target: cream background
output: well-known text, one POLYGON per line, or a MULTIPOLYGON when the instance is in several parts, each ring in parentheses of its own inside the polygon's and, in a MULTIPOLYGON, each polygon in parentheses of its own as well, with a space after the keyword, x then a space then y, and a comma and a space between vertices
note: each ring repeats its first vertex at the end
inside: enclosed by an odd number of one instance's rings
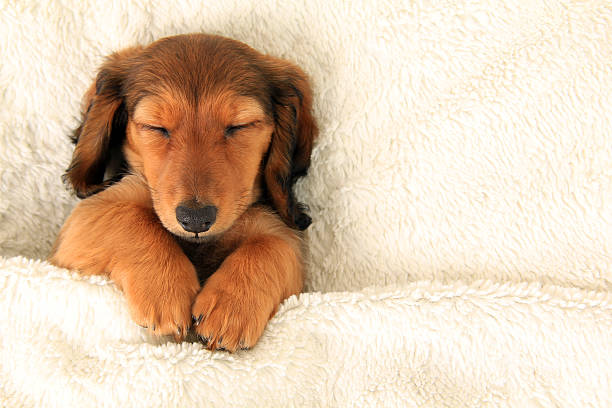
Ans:
POLYGON ((612 7, 608 1, 311 1, 307 2, 259 1, 190 2, 65 0, 46 3, 3 1, 0 6, 0 215, 0 324, 0 405, 19 406, 44 401, 61 407, 80 400, 126 406, 127 395, 149 398, 146 405, 179 406, 208 402, 266 406, 435 405, 612 405, 612 316, 610 305, 612 266, 612 7), (82 279, 32 259, 44 259, 64 218, 75 203, 60 180, 72 150, 66 136, 77 123, 79 102, 105 55, 123 47, 177 33, 203 31, 234 37, 264 52, 294 61, 310 74, 315 92, 315 112, 321 130, 309 175, 297 185, 297 195, 310 206, 314 221, 306 236, 309 246, 308 294, 290 300, 271 323, 258 347, 244 355, 210 354, 195 344, 159 344, 130 323, 114 285, 82 279))

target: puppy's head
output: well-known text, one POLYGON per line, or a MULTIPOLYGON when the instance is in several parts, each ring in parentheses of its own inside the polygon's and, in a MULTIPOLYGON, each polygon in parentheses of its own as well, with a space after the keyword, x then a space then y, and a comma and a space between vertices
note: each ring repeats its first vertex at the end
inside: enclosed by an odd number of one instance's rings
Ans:
POLYGON ((111 55, 100 69, 95 82, 85 96, 83 120, 73 137, 76 146, 66 178, 81 198, 95 194, 127 172, 142 174, 149 186, 155 210, 165 227, 176 235, 188 238, 212 236, 227 230, 250 205, 259 200, 267 201, 290 227, 305 229, 311 221, 292 194, 292 183, 308 169, 316 127, 311 114, 311 91, 304 73, 296 65, 261 54, 241 43, 222 37, 203 35, 183 35, 162 39, 146 47, 131 48, 111 55))

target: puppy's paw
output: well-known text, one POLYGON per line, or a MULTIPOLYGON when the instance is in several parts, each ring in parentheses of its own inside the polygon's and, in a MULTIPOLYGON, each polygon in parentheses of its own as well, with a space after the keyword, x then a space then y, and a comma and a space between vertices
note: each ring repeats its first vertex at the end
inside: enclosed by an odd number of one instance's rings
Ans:
POLYGON ((276 303, 267 295, 245 284, 241 285, 223 274, 224 270, 219 270, 211 277, 197 296, 192 309, 195 331, 206 346, 212 350, 225 350, 233 352, 239 349, 248 349, 255 345, 262 333, 268 321, 273 315, 277 307, 276 303))
MULTIPOLYGON (((191 307, 200 287, 194 270, 187 273, 178 273, 167 271, 151 271, 147 279, 132 279, 123 289, 126 295, 132 317, 137 324, 150 330, 157 335, 173 335, 177 342, 182 340, 186 335, 191 325, 191 307)), ((194 266, 188 265, 187 268, 194 266)))

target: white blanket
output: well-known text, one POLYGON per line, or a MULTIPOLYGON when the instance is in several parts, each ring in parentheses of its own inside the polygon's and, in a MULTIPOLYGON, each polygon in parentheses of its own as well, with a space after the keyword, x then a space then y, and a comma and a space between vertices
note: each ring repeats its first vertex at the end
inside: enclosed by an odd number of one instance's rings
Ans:
POLYGON ((206 351, 198 344, 156 340, 131 321, 124 299, 115 286, 100 278, 79 278, 42 263, 15 258, 0 265, 2 339, 1 346, 3 406, 62 406, 162 407, 211 406, 277 407, 382 406, 577 406, 610 406, 612 313, 611 294, 533 284, 498 284, 487 281, 449 285, 421 282, 399 287, 348 293, 308 293, 286 301, 254 349, 233 354, 206 351))
POLYGON ((0 382, 0 406, 233 406, 612 406, 612 48, 612 8, 609 1, 555 1, 489 0, 356 2, 325 0, 292 3, 280 0, 176 1, 70 0, 45 4, 4 0, 0 3, 0 382), (296 186, 299 198, 308 204, 314 221, 307 234, 309 265, 305 294, 286 301, 254 349, 231 354, 205 351, 199 344, 154 338, 130 321, 122 295, 111 282, 55 268, 43 261, 60 226, 75 202, 59 179, 70 159, 71 147, 66 136, 76 124, 80 100, 106 53, 168 35, 196 31, 217 33, 245 41, 261 51, 292 60, 311 75, 315 93, 315 111, 321 130, 309 175, 296 186))

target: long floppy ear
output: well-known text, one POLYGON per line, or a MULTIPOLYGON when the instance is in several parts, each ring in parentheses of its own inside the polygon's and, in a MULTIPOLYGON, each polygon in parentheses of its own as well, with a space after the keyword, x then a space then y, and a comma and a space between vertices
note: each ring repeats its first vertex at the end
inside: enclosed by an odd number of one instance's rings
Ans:
POLYGON ((125 108, 122 86, 126 73, 130 65, 130 59, 141 51, 141 47, 134 47, 110 55, 100 69, 95 81, 86 93, 84 98, 81 125, 73 132, 72 141, 76 144, 71 163, 64 176, 64 180, 71 184, 79 198, 84 198, 102 190, 112 182, 104 180, 106 170, 112 161, 117 161, 117 155, 121 156, 119 160, 123 161, 120 149, 125 137, 125 130, 127 123, 127 112, 125 108))
POLYGON ((264 169, 264 176, 269 199, 283 220, 291 227, 303 230, 311 224, 311 218, 304 212, 305 206, 295 200, 292 188, 297 178, 305 175, 310 164, 310 158, 314 140, 318 132, 316 124, 312 115, 312 92, 306 76, 302 70, 293 64, 271 57, 265 57, 266 72, 271 82, 272 101, 274 112, 275 128, 273 132, 272 139, 264 169))

